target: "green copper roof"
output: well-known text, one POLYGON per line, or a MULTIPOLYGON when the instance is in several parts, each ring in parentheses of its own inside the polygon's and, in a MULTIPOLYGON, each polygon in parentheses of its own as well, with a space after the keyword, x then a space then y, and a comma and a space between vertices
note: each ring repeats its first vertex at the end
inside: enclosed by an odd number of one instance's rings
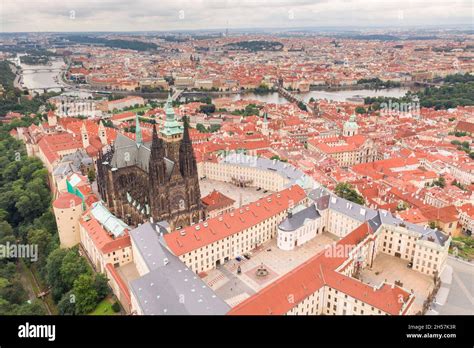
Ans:
POLYGON ((67 192, 68 192, 78 197, 82 200, 82 210, 85 211, 86 207, 85 202, 85 198, 83 194, 81 192, 76 186, 81 180, 77 175, 78 174, 74 174, 70 177, 71 178, 66 180, 67 192))
POLYGON ((135 130, 136 138, 135 140, 138 145, 141 145, 143 142, 141 129, 140 127, 138 114, 136 114, 136 121, 135 130))
POLYGON ((354 129, 358 128, 358 125, 356 121, 356 115, 354 114, 352 114, 347 122, 344 123, 344 128, 350 128, 354 129))
POLYGON ((166 120, 163 128, 160 132, 165 135, 170 135, 181 134, 183 131, 183 126, 178 123, 175 118, 175 115, 174 110, 172 106, 172 99, 170 95, 165 105, 166 120))
POLYGON ((128 225, 121 220, 116 217, 105 207, 103 205, 101 202, 95 202, 92 206, 91 213, 96 220, 108 231, 112 233, 116 237, 122 236, 125 230, 128 229, 128 225))

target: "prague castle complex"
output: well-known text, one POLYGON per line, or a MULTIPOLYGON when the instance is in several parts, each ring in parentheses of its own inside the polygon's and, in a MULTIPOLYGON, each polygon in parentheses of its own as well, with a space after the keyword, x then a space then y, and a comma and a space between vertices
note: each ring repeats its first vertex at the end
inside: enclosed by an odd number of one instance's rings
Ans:
POLYGON ((152 142, 143 143, 139 122, 137 120, 135 141, 119 133, 115 142, 105 154, 99 156, 97 164, 98 175, 97 179, 98 187, 101 197, 113 213, 128 223, 136 225, 146 221, 157 222, 165 220, 170 224, 171 229, 182 227, 198 222, 204 218, 204 210, 201 201, 196 163, 186 121, 184 127, 177 122, 169 99, 166 105, 166 121, 160 135, 154 126, 152 142))

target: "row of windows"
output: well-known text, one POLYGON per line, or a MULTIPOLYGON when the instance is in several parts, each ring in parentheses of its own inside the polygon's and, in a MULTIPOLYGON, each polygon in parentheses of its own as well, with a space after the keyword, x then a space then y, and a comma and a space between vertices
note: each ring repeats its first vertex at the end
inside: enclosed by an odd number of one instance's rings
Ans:
POLYGON ((194 250, 186 254, 182 258, 183 261, 196 272, 202 271, 215 267, 214 263, 221 258, 232 257, 250 250, 260 244, 265 242, 272 237, 271 231, 276 229, 276 219, 282 217, 283 213, 281 213, 263 223, 246 230, 220 240, 210 245, 207 245, 203 248, 194 250), (220 249, 219 244, 226 242, 222 247, 222 254, 218 253, 220 249), (211 255, 209 255, 209 251, 204 254, 203 250, 209 250, 210 248, 211 255), (204 258, 205 256, 211 256, 211 257, 204 258), (215 255, 214 257, 214 251, 216 251, 215 255), (194 261, 192 258, 194 255, 194 261))

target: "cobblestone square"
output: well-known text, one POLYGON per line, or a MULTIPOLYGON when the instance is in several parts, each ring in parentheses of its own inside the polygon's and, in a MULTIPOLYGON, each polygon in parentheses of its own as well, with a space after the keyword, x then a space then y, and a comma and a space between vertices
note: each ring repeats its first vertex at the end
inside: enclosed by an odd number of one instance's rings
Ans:
POLYGON ((209 271, 203 279, 216 293, 220 297, 226 301, 229 305, 234 306, 271 283, 300 265, 304 262, 325 248, 325 246, 334 242, 338 237, 328 233, 323 233, 307 243, 297 247, 293 250, 287 251, 279 249, 275 239, 273 239, 252 252, 250 260, 244 259, 239 262, 235 258, 229 261, 217 269, 209 271), (256 276, 256 270, 262 263, 269 272, 269 275, 261 278, 256 276), (241 269, 241 274, 237 274, 237 270, 240 265, 241 269))
POLYGON ((216 190, 235 201, 234 208, 239 208, 239 201, 243 205, 256 201, 261 198, 271 194, 274 191, 268 191, 264 193, 264 190, 262 189, 258 191, 256 187, 245 187, 241 188, 229 183, 207 179, 201 179, 199 182, 201 194, 201 198, 202 197, 206 196, 214 190, 216 190))
POLYGON ((415 313, 422 309, 423 303, 434 287, 433 278, 407 267, 409 261, 403 260, 399 258, 382 253, 379 253, 375 259, 372 269, 367 268, 361 271, 360 275, 360 279, 364 282, 371 285, 378 285, 384 281, 391 283, 393 283, 398 280, 402 282, 405 289, 409 291, 413 291, 415 295, 414 310, 415 313))

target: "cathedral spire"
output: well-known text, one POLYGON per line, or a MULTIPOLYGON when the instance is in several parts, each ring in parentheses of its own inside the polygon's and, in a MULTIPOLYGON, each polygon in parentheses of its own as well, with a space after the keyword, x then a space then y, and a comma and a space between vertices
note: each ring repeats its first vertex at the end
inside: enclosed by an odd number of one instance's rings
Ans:
POLYGON ((197 172, 197 167, 193 149, 192 144, 189 133, 189 122, 187 116, 183 116, 184 128, 182 141, 180 145, 179 153, 180 169, 182 176, 191 176, 197 172))
POLYGON ((143 141, 142 137, 142 133, 140 125, 139 120, 138 114, 136 114, 135 129, 136 141, 137 145, 142 145, 143 141))
POLYGON ((154 122, 153 127, 152 141, 151 150, 151 154, 152 158, 159 158, 164 157, 164 150, 163 141, 158 137, 157 128, 156 130, 156 125, 154 122))
POLYGON ((161 184, 165 182, 165 178, 166 168, 164 160, 165 153, 165 149, 163 144, 163 140, 159 138, 157 133, 156 124, 153 124, 153 131, 151 149, 150 157, 149 162, 149 172, 155 182, 161 184))
POLYGON ((173 101, 171 96, 169 95, 166 103, 164 108, 166 114, 166 118, 164 126, 161 131, 162 134, 167 137, 173 137, 178 136, 182 133, 183 129, 183 127, 176 121, 175 114, 172 103, 173 101))
POLYGON ((187 142, 191 144, 191 142, 189 134, 189 120, 187 116, 184 116, 183 119, 183 128, 184 126, 183 135, 183 142, 187 142))

